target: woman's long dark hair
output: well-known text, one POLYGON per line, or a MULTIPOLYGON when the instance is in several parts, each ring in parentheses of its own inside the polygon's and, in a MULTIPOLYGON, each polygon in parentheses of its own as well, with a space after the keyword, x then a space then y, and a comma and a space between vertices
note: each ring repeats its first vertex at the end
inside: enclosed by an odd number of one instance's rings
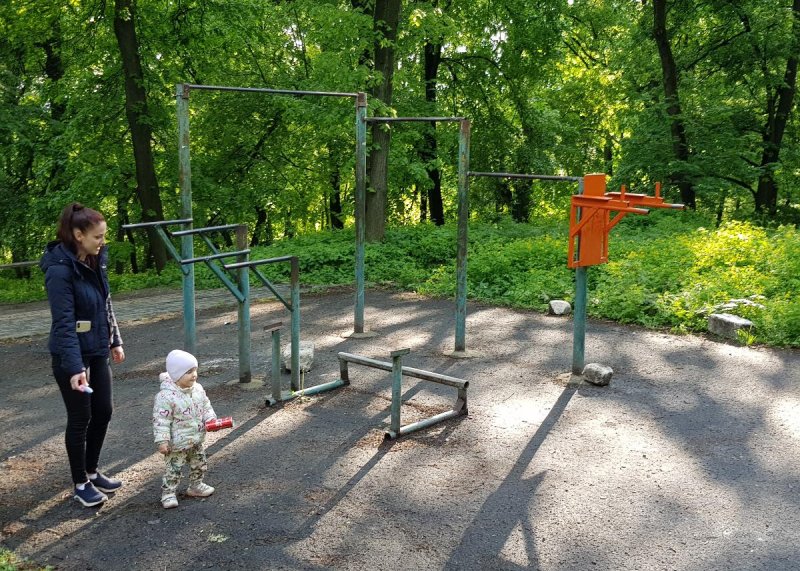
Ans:
POLYGON ((103 215, 97 211, 87 207, 79 203, 75 202, 68 205, 63 209, 58 222, 57 239, 70 249, 73 253, 77 253, 77 246, 74 239, 73 230, 78 229, 85 233, 92 227, 100 223, 105 221, 103 215))

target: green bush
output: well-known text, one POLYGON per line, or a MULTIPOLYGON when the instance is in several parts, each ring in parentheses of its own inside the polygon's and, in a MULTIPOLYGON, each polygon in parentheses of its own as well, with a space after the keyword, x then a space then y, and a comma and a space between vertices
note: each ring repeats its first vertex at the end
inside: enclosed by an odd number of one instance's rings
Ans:
MULTIPOLYGON (((748 341, 778 346, 800 346, 800 236, 794 226, 768 229, 744 222, 732 222, 715 229, 698 214, 655 211, 648 216, 628 216, 611 231, 609 263, 588 268, 589 301, 587 310, 591 316, 681 332, 705 332, 709 313, 724 310, 754 321, 755 327, 748 341), (730 300, 749 300, 725 306, 730 300)), ((494 223, 470 223, 467 284, 469 298, 508 306, 544 310, 551 299, 574 300, 574 272, 566 267, 568 230, 563 220, 543 220, 519 225, 501 217, 494 223)), ((368 285, 382 285, 433 296, 456 296, 456 225, 389 228, 384 241, 365 245, 365 278, 368 285)), ((251 260, 293 255, 299 258, 301 284, 326 286, 354 284, 354 231, 320 232, 252 249, 251 260)), ((110 276, 115 293, 147 287, 180 287, 182 273, 172 261, 160 276, 153 272, 110 276)), ((0 303, 19 302, 45 298, 41 272, 34 268, 30 280, 14 279, 8 272, 0 275, 0 303)), ((258 267, 272 282, 285 283, 289 280, 289 263, 278 263, 258 267)), ((219 280, 203 263, 195 266, 197 288, 221 287, 219 280)), ((259 288, 260 282, 251 274, 252 285, 259 288)))

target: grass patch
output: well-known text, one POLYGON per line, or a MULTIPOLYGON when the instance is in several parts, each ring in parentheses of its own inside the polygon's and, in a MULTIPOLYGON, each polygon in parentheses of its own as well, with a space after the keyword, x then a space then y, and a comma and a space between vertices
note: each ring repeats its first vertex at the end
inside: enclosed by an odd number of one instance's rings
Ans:
POLYGON ((53 569, 50 566, 42 567, 23 558, 18 557, 14 552, 4 548, 0 548, 0 571, 49 571, 53 569))
MULTIPOLYGON (((609 263, 588 269, 589 300, 588 311, 591 316, 680 332, 705 332, 708 314, 723 310, 751 320, 756 324, 748 343, 800 347, 800 235, 793 225, 768 229, 744 222, 730 222, 718 228, 700 214, 654 211, 647 217, 627 216, 611 233, 609 263), (730 308, 730 300, 744 300, 730 308)), ((566 267, 568 227, 563 220, 545 220, 519 225, 503 219, 495 223, 472 223, 469 231, 468 298, 495 304, 544 311, 551 299, 574 300, 574 272, 566 267)), ((431 296, 454 297, 456 286, 456 229, 455 225, 388 228, 385 241, 366 245, 365 276, 368 285, 381 285, 431 296)), ((303 285, 353 285, 355 247, 352 229, 304 236, 253 249, 251 259, 296 255, 300 261, 300 274, 303 285)), ((112 288, 116 293, 157 286, 180 287, 181 277, 176 264, 171 263, 161 275, 153 273, 111 275, 112 288)), ((30 279, 0 276, 0 303, 45 299, 42 274, 35 268, 30 279)), ((197 289, 220 287, 220 282, 205 265, 195 265, 197 289)), ((283 284, 289 281, 289 263, 260 266, 270 280, 283 284)))

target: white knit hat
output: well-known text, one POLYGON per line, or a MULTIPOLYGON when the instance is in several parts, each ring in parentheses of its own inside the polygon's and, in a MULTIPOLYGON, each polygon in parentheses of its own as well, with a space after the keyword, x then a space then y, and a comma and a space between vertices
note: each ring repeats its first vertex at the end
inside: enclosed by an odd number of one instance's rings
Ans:
POLYGON ((166 358, 166 366, 167 372, 172 380, 176 382, 188 371, 193 368, 198 367, 198 363, 195 357, 190 353, 177 349, 170 352, 166 358))

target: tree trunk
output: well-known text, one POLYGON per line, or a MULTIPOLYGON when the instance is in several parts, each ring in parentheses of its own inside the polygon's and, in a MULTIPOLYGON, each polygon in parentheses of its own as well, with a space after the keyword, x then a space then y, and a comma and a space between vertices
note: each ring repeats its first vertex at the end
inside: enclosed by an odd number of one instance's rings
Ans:
MULTIPOLYGON (((142 212, 142 221, 164 220, 151 145, 152 141, 152 133, 148 118, 147 98, 143 82, 143 75, 139 55, 139 48, 135 28, 135 0, 115 0, 114 27, 122 63, 125 84, 126 114, 130 130, 135 162, 137 186, 136 190, 142 212)), ((158 271, 162 270, 167 260, 165 246, 154 229, 149 229, 148 234, 151 255, 158 271)))
POLYGON ((789 51, 783 82, 778 88, 774 95, 768 93, 768 117, 763 133, 763 140, 764 146, 760 163, 761 171, 755 196, 755 210, 759 213, 765 213, 772 217, 777 213, 777 201, 778 189, 774 174, 779 158, 783 137, 793 105, 798 67, 798 46, 800 46, 800 0, 794 0, 792 7, 792 47, 789 51))
MULTIPOLYGON (((373 123, 371 128, 372 142, 368 164, 369 168, 368 178, 369 186, 366 196, 365 236, 368 241, 377 241, 382 239, 385 233, 388 198, 388 160, 390 145, 390 129, 385 125, 373 123)), ((375 0, 373 20, 375 33, 374 54, 374 71, 380 74, 380 80, 370 93, 387 106, 391 108, 393 75, 395 66, 394 44, 397 38, 397 31, 401 9, 401 0, 375 0)))
MULTIPOLYGON (((678 72, 669 41, 666 26, 666 0, 653 0, 654 19, 653 33, 661 61, 663 86, 665 95, 666 109, 670 122, 670 128, 674 155, 679 162, 687 164, 689 160, 689 146, 681 113, 681 109, 678 91, 678 72)), ((694 209, 696 205, 694 185, 684 170, 670 173, 670 180, 679 187, 682 202, 688 207, 694 209)))
POLYGON ((344 228, 341 198, 341 178, 340 169, 337 164, 332 171, 331 176, 331 193, 329 197, 330 227, 333 229, 339 230, 344 228))
MULTIPOLYGON (((425 162, 427 172, 431 185, 428 191, 428 203, 430 211, 430 220, 438 226, 444 224, 443 200, 441 190, 441 173, 436 164, 438 155, 436 131, 437 127, 436 122, 431 122, 429 130, 424 133, 424 146, 420 154, 421 159, 425 162)), ((434 110, 436 106, 438 69, 441 61, 441 44, 426 41, 424 48, 424 75, 425 97, 428 109, 434 110)))

